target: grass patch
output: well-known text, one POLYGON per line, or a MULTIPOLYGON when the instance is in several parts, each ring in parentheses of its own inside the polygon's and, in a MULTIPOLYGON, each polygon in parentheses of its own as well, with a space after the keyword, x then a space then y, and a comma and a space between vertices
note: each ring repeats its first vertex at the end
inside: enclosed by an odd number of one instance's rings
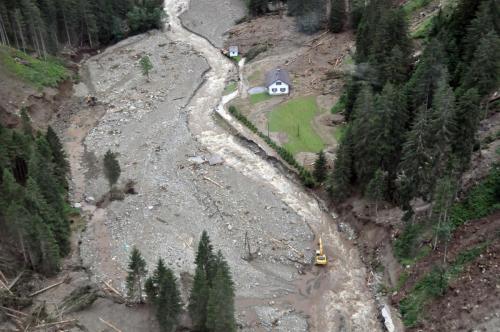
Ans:
POLYGON ((257 70, 252 73, 252 74, 247 77, 249 78, 247 78, 250 84, 253 85, 259 84, 261 79, 261 72, 258 70, 257 70))
POLYGON ((412 13, 419 9, 424 7, 431 3, 433 1, 431 0, 409 0, 403 5, 403 9, 407 15, 412 13))
POLYGON ((1 46, 0 49, 0 61, 5 67, 10 72, 40 89, 44 87, 57 87, 60 82, 66 79, 70 76, 69 72, 57 58, 50 56, 46 59, 40 60, 32 57, 22 52, 9 47, 1 46))
POLYGON ((333 134, 337 142, 340 142, 344 136, 347 130, 347 126, 343 125, 340 125, 336 127, 335 126, 333 134))
POLYGON ((237 90, 237 83, 235 82, 231 82, 225 87, 224 91, 224 95, 228 95, 237 90))
POLYGON ((453 226, 458 227, 467 221, 485 217, 500 209, 500 165, 494 165, 487 177, 480 183, 472 188, 467 195, 466 199, 462 202, 456 203, 451 207, 450 220, 453 226))
POLYGON ((239 55, 238 56, 232 57, 231 56, 231 60, 232 60, 237 64, 239 63, 242 57, 239 55))
POLYGON ((410 327, 416 326, 420 320, 425 306, 429 301, 442 295, 447 291, 449 283, 460 275, 467 264, 471 262, 481 254, 490 243, 486 242, 463 252, 458 255, 454 262, 450 263, 446 270, 437 267, 420 279, 416 284, 412 290, 399 304, 401 313, 405 326, 410 327))
POLYGON ((269 127, 270 131, 277 132, 284 132, 288 134, 288 142, 283 146, 294 155, 300 152, 312 152, 317 153, 324 149, 324 143, 319 135, 312 128, 311 123, 313 119, 319 111, 314 95, 309 97, 297 98, 279 106, 268 115, 269 127))
POLYGON ((347 95, 344 92, 340 97, 338 101, 336 103, 331 109, 331 113, 335 114, 343 112, 345 110, 346 104, 347 95))
POLYGON ((262 102, 271 98, 271 97, 267 92, 263 92, 261 93, 253 94, 249 95, 249 99, 252 104, 256 104, 260 102, 262 102))
POLYGON ((229 112, 237 119, 253 132, 263 139, 263 140, 283 158, 283 160, 298 171, 300 179, 304 185, 311 188, 315 186, 316 184, 315 180, 311 173, 297 162, 292 153, 285 148, 280 146, 275 142, 271 138, 260 131, 258 129, 249 119, 238 110, 235 106, 231 105, 229 108, 229 112))
POLYGON ((415 30, 411 33, 411 37, 415 39, 425 39, 428 35, 433 25, 434 20, 434 16, 430 16, 425 19, 425 20, 421 22, 415 30))

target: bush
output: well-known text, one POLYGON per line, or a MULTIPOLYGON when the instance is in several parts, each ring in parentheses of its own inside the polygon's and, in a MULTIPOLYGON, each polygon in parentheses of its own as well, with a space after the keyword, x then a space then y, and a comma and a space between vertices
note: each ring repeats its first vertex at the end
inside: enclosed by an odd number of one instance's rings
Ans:
POLYGON ((253 47, 246 53, 245 58, 246 56, 246 61, 249 62, 255 58, 261 53, 265 52, 267 49, 267 45, 258 45, 253 47))

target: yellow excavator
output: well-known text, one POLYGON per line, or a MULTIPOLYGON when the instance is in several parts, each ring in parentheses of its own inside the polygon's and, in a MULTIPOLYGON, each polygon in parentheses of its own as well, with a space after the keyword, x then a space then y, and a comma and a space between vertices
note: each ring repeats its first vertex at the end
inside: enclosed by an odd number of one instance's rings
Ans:
POLYGON ((323 266, 327 264, 327 258, 323 250, 323 246, 321 237, 320 236, 318 246, 320 247, 316 250, 315 261, 315 265, 322 266, 323 266))

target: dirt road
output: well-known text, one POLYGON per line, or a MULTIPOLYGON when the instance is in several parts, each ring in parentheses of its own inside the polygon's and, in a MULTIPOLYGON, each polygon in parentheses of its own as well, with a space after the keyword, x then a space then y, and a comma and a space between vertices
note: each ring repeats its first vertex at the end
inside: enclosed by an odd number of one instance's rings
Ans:
MULTIPOLYGON (((337 231, 335 220, 290 176, 256 153, 253 145, 246 145, 226 131, 214 113, 220 102, 226 80, 235 68, 208 40, 184 29, 178 16, 189 7, 184 0, 167 0, 165 6, 169 16, 170 29, 133 37, 107 49, 84 63, 84 71, 88 73, 88 83, 77 88, 80 97, 91 91, 98 97, 101 109, 85 108, 74 116, 75 123, 66 130, 66 143, 73 171, 73 197, 93 216, 82 237, 81 252, 84 264, 88 266, 96 281, 109 280, 123 290, 128 255, 132 246, 137 246, 145 256, 150 271, 159 257, 163 257, 179 276, 184 298, 188 294, 197 240, 204 228, 209 232, 215 248, 222 250, 232 270, 236 288, 237 321, 245 331, 376 331, 380 329, 376 307, 366 283, 367 275, 356 248, 337 231), (130 195, 99 210, 93 205, 108 189, 101 167, 102 157, 108 149, 118 153, 122 171, 121 183, 133 178, 138 195, 130 195), (315 237, 318 233, 322 235, 330 261, 328 268, 304 267, 314 255, 315 237), (138 59, 148 53, 154 66, 149 80, 141 75, 138 59), (251 263, 241 259, 246 254, 243 242, 247 233, 253 250, 259 249, 259 255, 251 263), (223 159, 223 164, 211 166, 207 163, 198 163, 199 157, 223 159)), ((215 3, 208 0, 200 0, 196 10, 203 10, 203 6, 229 6, 235 1, 215 3)), ((203 20, 209 27, 218 25, 221 18, 208 16, 203 20)), ((204 17, 202 12, 193 15, 204 17)))

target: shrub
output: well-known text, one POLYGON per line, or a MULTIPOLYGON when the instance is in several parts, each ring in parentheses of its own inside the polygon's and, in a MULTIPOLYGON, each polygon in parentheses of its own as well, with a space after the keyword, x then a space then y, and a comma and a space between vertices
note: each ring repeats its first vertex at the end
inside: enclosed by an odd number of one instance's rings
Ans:
POLYGON ((261 53, 265 52, 267 49, 267 45, 259 45, 252 47, 246 54, 246 61, 249 62, 255 58, 261 53))

